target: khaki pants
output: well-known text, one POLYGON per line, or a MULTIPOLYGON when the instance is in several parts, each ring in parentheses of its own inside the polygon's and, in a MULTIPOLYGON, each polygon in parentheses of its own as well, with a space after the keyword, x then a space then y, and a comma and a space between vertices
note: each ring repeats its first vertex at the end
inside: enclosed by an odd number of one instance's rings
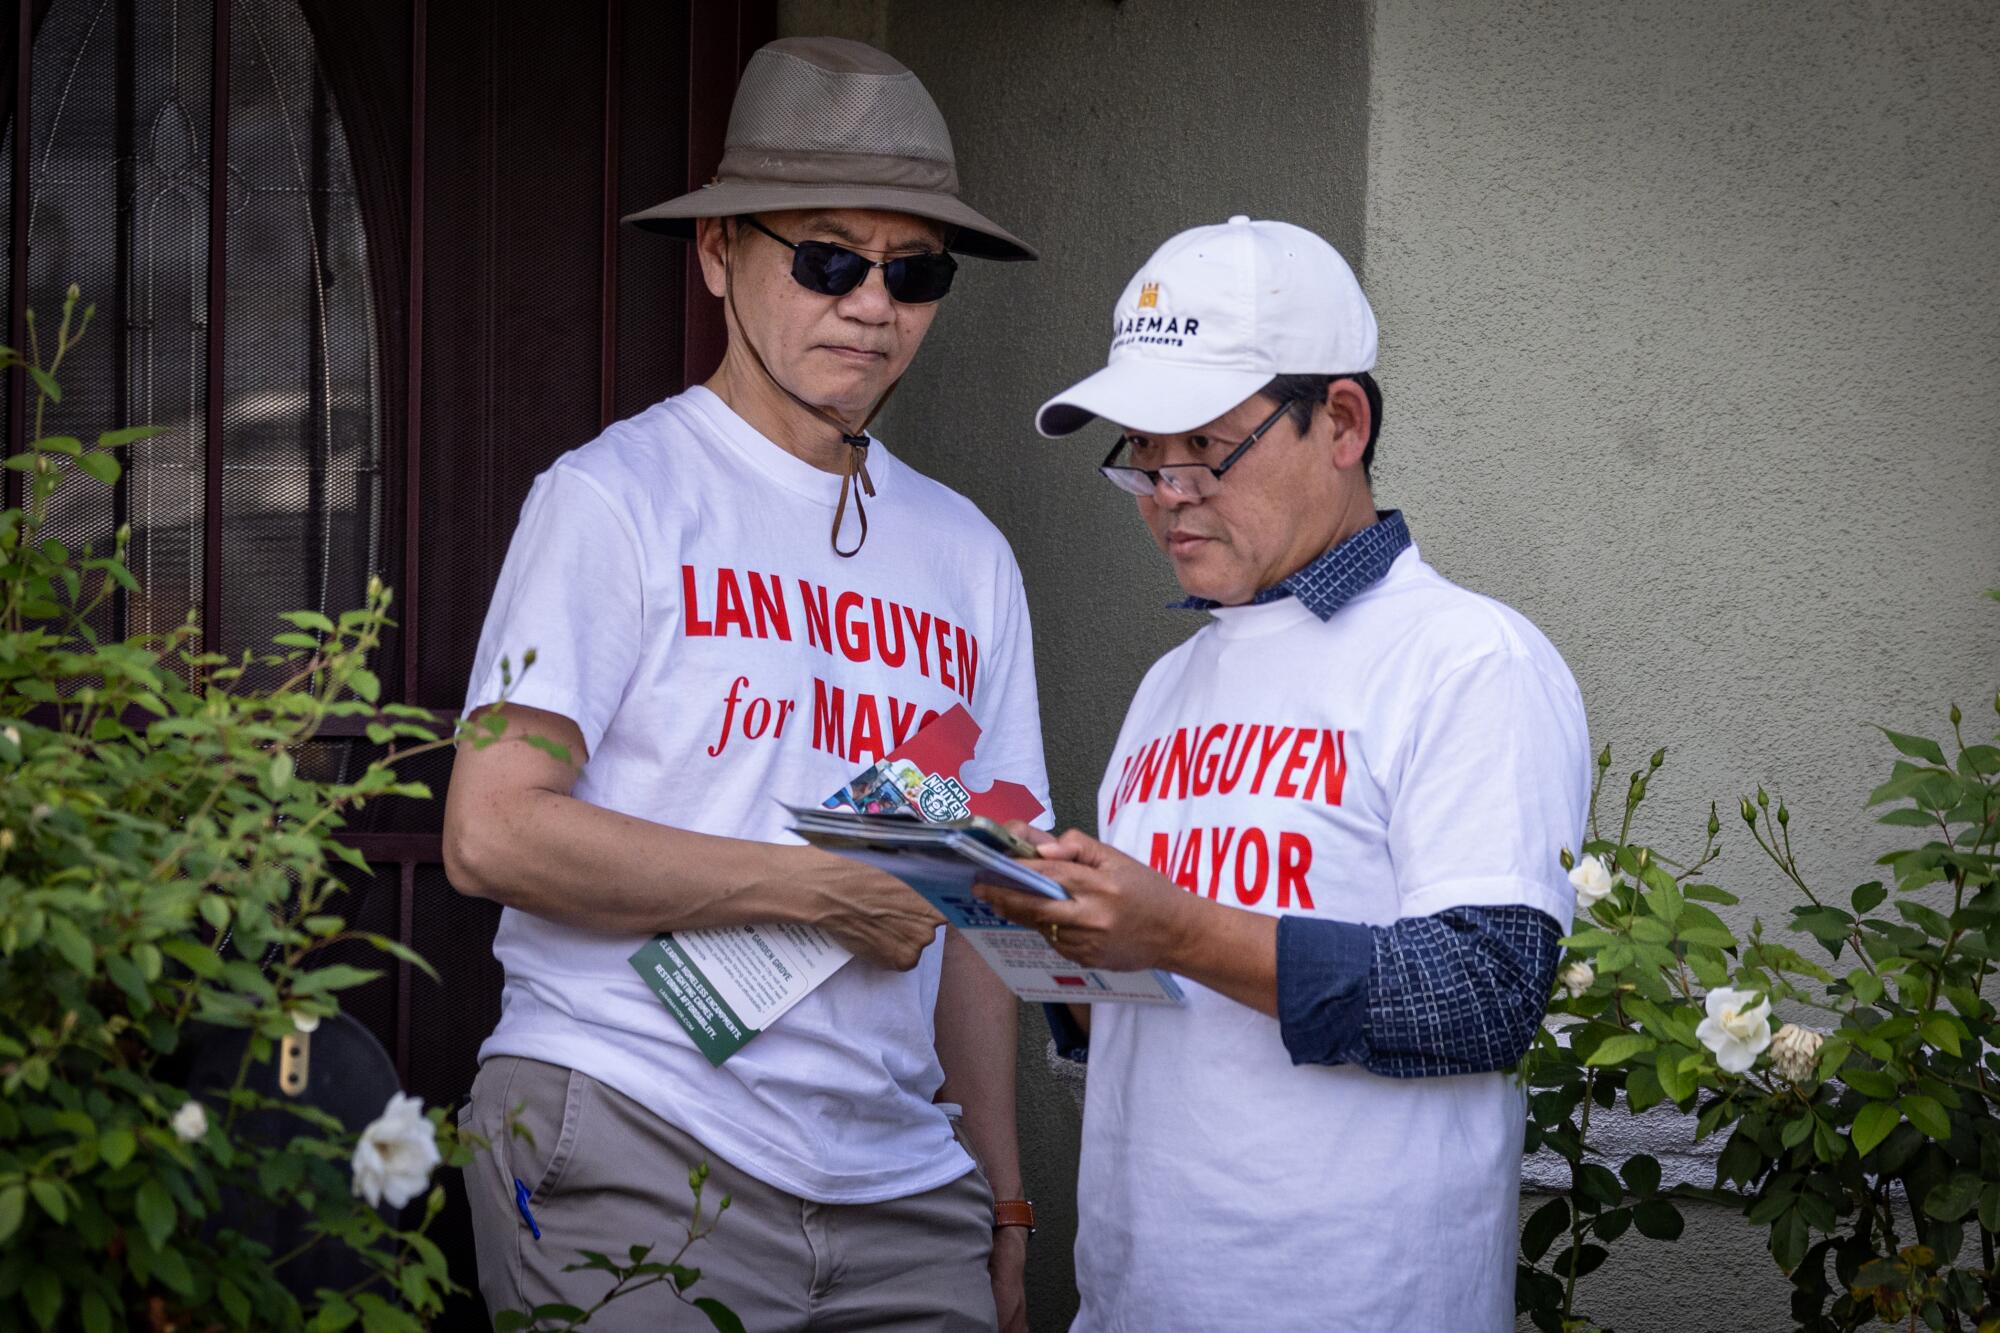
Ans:
MULTIPOLYGON (((718 1298, 738 1315, 748 1333, 788 1333, 792 1330, 889 1330, 990 1333, 996 1321, 987 1266, 992 1237, 990 1190, 978 1171, 924 1194, 867 1205, 819 1204, 791 1195, 740 1171, 617 1091, 573 1070, 515 1057, 495 1057, 482 1066, 460 1123, 492 1144, 467 1169, 481 1292, 491 1313, 558 1302, 589 1309, 607 1294, 612 1280, 602 1271, 563 1272, 589 1249, 623 1262, 634 1244, 652 1244, 654 1261, 668 1262, 682 1245, 692 1203, 687 1173, 705 1159, 711 1169, 703 1194, 704 1226, 725 1194, 733 1200, 714 1235, 692 1247, 680 1262, 702 1273, 690 1296, 718 1298), (526 1182, 541 1239, 536 1241, 516 1207, 514 1178, 526 1182), (507 1113, 516 1107, 533 1142, 507 1133, 507 1113)), ((619 1299, 589 1321, 593 1331, 709 1330, 710 1323, 663 1282, 619 1299)))

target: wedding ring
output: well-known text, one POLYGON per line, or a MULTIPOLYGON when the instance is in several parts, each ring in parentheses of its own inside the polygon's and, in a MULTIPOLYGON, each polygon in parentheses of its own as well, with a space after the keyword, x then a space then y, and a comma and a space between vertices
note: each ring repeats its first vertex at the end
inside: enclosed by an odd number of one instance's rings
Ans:
POLYGON ((1048 927, 1048 940, 1052 946, 1059 946, 1059 924, 1055 923, 1051 923, 1048 927))

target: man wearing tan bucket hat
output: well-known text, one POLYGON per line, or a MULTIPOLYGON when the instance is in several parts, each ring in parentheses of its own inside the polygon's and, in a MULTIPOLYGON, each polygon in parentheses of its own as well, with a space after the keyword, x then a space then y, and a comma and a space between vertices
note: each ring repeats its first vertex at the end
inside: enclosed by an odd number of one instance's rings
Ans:
MULTIPOLYGON (((467 696, 469 710, 498 707, 509 723, 501 742, 458 755, 445 822, 446 865, 457 888, 504 904, 495 950, 506 974, 501 1021, 487 1043, 464 1123, 494 1141, 469 1174, 482 1291, 494 1312, 552 1301, 591 1307, 608 1287, 603 1272, 564 1273, 584 1249, 621 1257, 635 1243, 672 1255, 688 1223, 690 1169, 708 1163, 705 1201, 732 1200, 717 1235, 688 1254, 701 1286, 755 1330, 1025 1328, 1020 1287, 1031 1210, 1021 1199, 1013 1113, 1014 1001, 921 898, 890 877, 796 843, 778 801, 814 805, 935 716, 962 704, 982 729, 970 782, 1017 781, 1048 805, 1026 603, 1011 549, 975 506, 889 455, 867 426, 916 353, 962 256, 1029 260, 1031 249, 962 202, 946 125, 914 74, 871 46, 835 39, 783 39, 756 52, 743 75, 716 180, 626 220, 695 243, 707 288, 725 304, 728 350, 712 377, 561 457, 531 491, 492 602, 467 696), (629 962, 655 933, 755 924, 818 927, 856 957, 726 1060, 713 1066, 629 962), (531 1139, 508 1132, 515 1110, 531 1139)), ((618 1301, 592 1320, 613 1330, 707 1326, 664 1282, 618 1301)))

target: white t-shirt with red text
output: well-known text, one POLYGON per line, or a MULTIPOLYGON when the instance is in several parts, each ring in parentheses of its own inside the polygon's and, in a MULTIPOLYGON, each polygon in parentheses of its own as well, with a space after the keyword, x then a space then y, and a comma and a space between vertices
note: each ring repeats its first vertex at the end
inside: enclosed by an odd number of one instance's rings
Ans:
MULTIPOLYGON (((1588 806, 1589 752, 1580 697, 1567 668, 1549 642, 1519 614, 1443 580, 1413 549, 1325 623, 1295 599, 1228 609, 1153 666, 1132 702, 1098 796, 1101 836, 1202 896, 1241 909, 1381 925, 1462 905, 1528 904, 1568 925, 1574 900, 1558 855, 1579 845, 1588 806)), ((1190 981, 1186 1009, 1093 1006, 1075 1258, 1082 1301, 1076 1331, 1511 1329, 1524 1097, 1507 1074, 1396 1080, 1350 1066, 1293 1065, 1275 1019, 1190 981)))
MULTIPOLYGON (((1008 543, 971 503, 874 446, 868 540, 853 558, 835 556, 828 538, 841 481, 772 444, 705 388, 691 389, 617 425, 557 461, 530 490, 486 619, 467 698, 468 710, 501 697, 503 656, 516 674, 510 701, 564 715, 578 724, 589 751, 573 795, 592 804, 682 829, 771 842, 792 841, 780 802, 814 805, 937 715, 963 702, 983 730, 966 785, 1013 780, 1048 804, 1026 602, 1008 543)), ((644 939, 577 929, 506 909, 493 948, 506 973, 501 1019, 479 1055, 516 1055, 577 1069, 633 1098, 739 1168, 797 1195, 824 1202, 867 1202, 924 1192, 971 1169, 933 1098, 942 1080, 931 1029, 942 953, 936 939, 908 973, 851 961, 719 1069, 711 1067, 627 961, 644 939)))

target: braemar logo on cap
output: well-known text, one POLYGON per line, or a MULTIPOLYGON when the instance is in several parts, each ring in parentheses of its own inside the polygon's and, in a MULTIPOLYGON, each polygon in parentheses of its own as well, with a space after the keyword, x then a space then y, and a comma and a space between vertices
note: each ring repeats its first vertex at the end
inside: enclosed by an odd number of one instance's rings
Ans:
POLYGON ((1234 409, 1279 374, 1351 374, 1373 368, 1378 346, 1374 315, 1348 264, 1325 239, 1291 224, 1236 215, 1223 224, 1192 228, 1165 241, 1127 284, 1113 312, 1113 335, 1106 367, 1048 401, 1037 413, 1037 429, 1046 437, 1066 436, 1099 416, 1130 430, 1157 435, 1193 431, 1234 409))
POLYGON ((1126 346, 1182 347, 1200 334, 1200 320, 1192 315, 1184 317, 1174 314, 1170 304, 1162 304, 1166 299, 1160 282, 1135 280, 1139 288, 1130 313, 1116 318, 1112 348, 1114 354, 1126 346))

